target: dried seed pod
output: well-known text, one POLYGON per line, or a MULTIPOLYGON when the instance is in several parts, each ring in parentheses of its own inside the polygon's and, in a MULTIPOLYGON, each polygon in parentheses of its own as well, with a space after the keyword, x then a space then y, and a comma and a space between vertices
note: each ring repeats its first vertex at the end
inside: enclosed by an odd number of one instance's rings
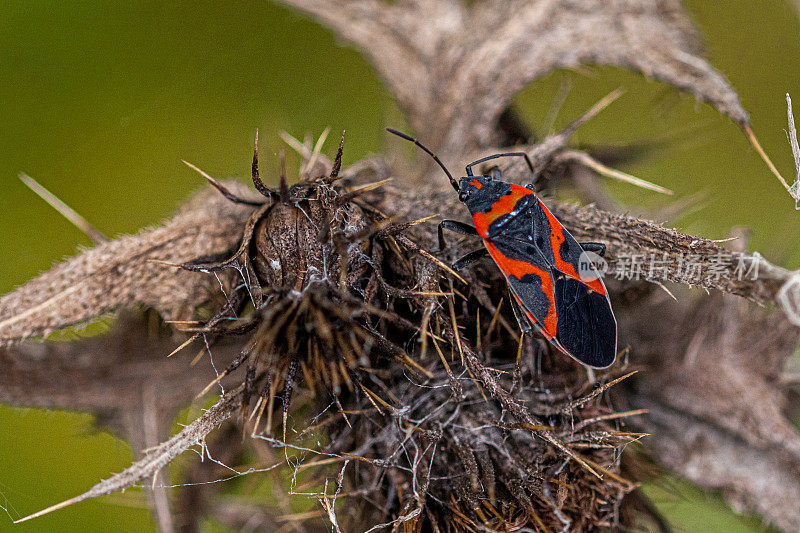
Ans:
MULTIPOLYGON (((197 331, 193 338, 208 334, 216 337, 248 333, 251 337, 239 355, 203 392, 247 362, 246 390, 266 390, 253 423, 253 433, 258 430, 263 413, 267 413, 267 433, 271 430, 273 403, 276 396, 282 398, 284 427, 296 376, 302 376, 305 386, 313 391, 331 392, 336 402, 344 389, 354 391, 358 372, 371 366, 375 357, 404 358, 404 351, 384 338, 385 322, 376 328, 370 317, 403 322, 391 312, 382 312, 368 304, 374 298, 386 299, 390 287, 380 283, 365 303, 363 290, 375 279, 383 279, 381 257, 392 238, 383 218, 365 212, 356 202, 357 197, 383 183, 370 184, 349 191, 334 175, 317 178, 308 177, 290 187, 282 175, 278 191, 266 187, 259 177, 257 139, 252 168, 253 185, 265 198, 264 203, 255 206, 245 225, 238 250, 219 261, 207 262, 203 258, 180 265, 187 270, 210 273, 231 269, 239 270, 242 283, 232 288, 226 306, 197 331), (252 302, 254 308, 248 312, 247 302, 252 302), (239 320, 229 321, 232 312, 239 320)), ((309 156, 318 162, 307 167, 340 168, 341 147, 332 165, 316 152, 309 156)), ((253 204, 253 200, 241 200, 210 177, 204 174, 230 202, 253 204)))

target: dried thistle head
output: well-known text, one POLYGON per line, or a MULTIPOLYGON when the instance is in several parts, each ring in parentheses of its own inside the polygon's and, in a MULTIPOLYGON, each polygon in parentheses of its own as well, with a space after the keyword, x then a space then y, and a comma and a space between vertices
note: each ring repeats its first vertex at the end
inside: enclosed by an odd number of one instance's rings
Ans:
POLYGON ((391 519, 396 530, 472 532, 487 531, 517 531, 526 527, 536 531, 584 530, 597 525, 618 527, 621 498, 636 486, 619 475, 621 448, 642 435, 623 430, 620 419, 639 412, 616 413, 606 405, 603 392, 626 377, 619 367, 602 376, 603 386, 590 383, 584 370, 530 339, 519 344, 506 331, 498 332, 500 314, 480 324, 477 302, 470 298, 453 318, 446 312, 433 316, 430 340, 434 353, 419 361, 429 372, 423 379, 389 369, 384 381, 390 389, 371 391, 367 397, 352 400, 350 425, 331 426, 331 446, 325 451, 350 463, 342 490, 347 496, 348 507, 340 511, 339 521, 348 530, 363 530, 391 519), (461 336, 462 347, 446 340, 451 319, 476 334, 461 336), (514 410, 522 406, 530 418, 524 423, 514 410), (499 401, 493 397, 501 391, 512 391, 499 401), (459 366, 459 350, 463 351, 465 366, 459 366), (480 353, 471 351, 479 336, 480 353))
POLYGON ((389 324, 409 326, 393 313, 370 305, 372 301, 386 299, 391 290, 383 281, 384 257, 395 235, 408 225, 391 225, 387 219, 358 200, 359 196, 384 184, 382 180, 351 189, 342 186, 338 175, 344 141, 343 137, 332 165, 319 155, 323 137, 308 158, 304 167, 313 168, 315 158, 329 174, 324 177, 303 176, 298 183, 289 186, 282 172, 278 190, 267 188, 259 178, 257 136, 252 167, 253 184, 266 200, 257 201, 240 198, 201 170, 196 169, 231 202, 254 206, 236 250, 217 261, 201 258, 178 265, 185 270, 217 274, 233 270, 236 274, 227 292, 227 302, 213 317, 199 327, 182 347, 201 337, 219 338, 246 334, 250 336, 241 352, 203 392, 247 362, 243 385, 243 416, 255 391, 260 395, 254 411, 253 435, 257 432, 265 410, 267 414, 266 431, 271 432, 275 396, 279 395, 283 405, 284 435, 288 409, 296 378, 302 376, 304 384, 316 394, 333 397, 340 408, 339 397, 343 390, 354 391, 361 371, 370 370, 377 357, 399 358, 404 351, 383 336, 389 324))

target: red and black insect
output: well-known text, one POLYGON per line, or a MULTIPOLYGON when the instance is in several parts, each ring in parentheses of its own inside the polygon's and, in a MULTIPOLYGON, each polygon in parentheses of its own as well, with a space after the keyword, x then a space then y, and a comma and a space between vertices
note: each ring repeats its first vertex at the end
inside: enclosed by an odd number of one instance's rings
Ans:
POLYGON ((495 167, 489 176, 474 176, 472 167, 493 159, 516 156, 523 157, 533 172, 533 167, 526 153, 520 152, 493 154, 466 165, 466 176, 457 181, 435 154, 412 137, 392 129, 386 129, 391 133, 413 142, 432 157, 444 171, 472 215, 474 226, 447 219, 439 225, 439 246, 444 249, 443 228, 463 234, 481 236, 486 248, 468 254, 453 265, 457 271, 489 254, 505 276, 512 296, 511 301, 517 319, 523 332, 530 333, 534 327, 555 347, 585 365, 596 368, 605 368, 614 363, 617 349, 617 326, 606 287, 585 252, 605 253, 605 244, 591 242, 579 244, 541 201, 530 185, 522 186, 502 181, 500 170, 495 167))

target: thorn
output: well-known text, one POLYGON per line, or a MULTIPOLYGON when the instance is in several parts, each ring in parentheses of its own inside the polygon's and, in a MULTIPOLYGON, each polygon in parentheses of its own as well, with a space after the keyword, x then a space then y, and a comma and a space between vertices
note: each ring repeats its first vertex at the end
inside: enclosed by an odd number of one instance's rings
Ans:
POLYGON ((446 359, 441 349, 434 338, 433 343, 435 348, 440 358, 440 359, 444 366, 447 374, 454 379, 451 368, 446 359))
POLYGON ((267 404, 267 418, 265 430, 268 435, 272 434, 273 415, 274 411, 275 388, 272 384, 272 376, 269 380, 270 385, 269 394, 269 398, 267 404))
POLYGON ((794 200, 800 201, 800 197, 793 190, 782 176, 761 146, 754 133, 750 125, 745 125, 743 129, 755 150, 762 159, 767 165, 769 169, 777 178, 794 200))
POLYGON ((258 128, 256 131, 254 142, 253 158, 251 168, 251 175, 254 186, 258 192, 267 198, 272 199, 275 197, 275 192, 265 186, 259 175, 258 160, 258 145, 259 141, 258 128))
POLYGON ((280 189, 279 191, 280 201, 285 204, 290 204, 289 188, 285 176, 283 172, 281 172, 280 181, 280 189))
POLYGON ((463 294, 459 291, 454 288, 451 287, 451 290, 453 294, 457 296, 466 301, 468 298, 463 294))
POLYGON ((524 337, 524 333, 519 336, 518 346, 515 364, 518 366, 520 365, 522 352, 523 351, 524 337))
POLYGON ((279 135, 283 141, 291 147, 296 151, 304 158, 310 158, 312 152, 305 145, 295 138, 283 130, 279 135))
POLYGON ((380 403, 390 414, 395 410, 391 405, 381 398, 375 393, 362 384, 360 384, 363 391, 367 394, 370 401, 377 410, 382 413, 382 411, 375 402, 376 401, 380 403))
MULTIPOLYGON (((257 414, 254 425, 252 430, 251 437, 256 437, 263 413, 267 405, 267 400, 263 396, 259 398, 259 402, 257 405, 257 414)), ((254 408, 254 413, 256 410, 254 408)))
POLYGON ((199 394, 195 396, 195 399, 198 399, 205 395, 208 391, 221 381, 223 378, 227 376, 227 372, 222 372, 203 389, 199 394))
MULTIPOLYGON (((395 235, 405 231, 411 227, 425 222, 431 219, 439 216, 439 214, 436 214, 414 220, 406 223, 394 224, 389 228, 382 228, 379 232, 381 236, 395 235)), ((385 219, 380 223, 384 223, 388 221, 393 221, 393 219, 385 219)))
POLYGON ((584 165, 590 168, 601 175, 623 181, 642 188, 668 195, 674 195, 673 191, 639 178, 632 175, 607 166, 595 159, 587 153, 574 150, 569 150, 562 153, 559 157, 569 160, 575 161, 584 165))
POLYGON ((342 206, 356 198, 362 194, 380 187, 392 180, 392 178, 388 178, 380 181, 367 184, 350 190, 336 199, 336 206, 342 206))
POLYGON ((190 367, 191 367, 195 366, 200 360, 204 354, 207 348, 203 347, 198 353, 192 361, 191 360, 190 367))
POLYGON ((410 227, 411 226, 417 225, 425 222, 432 219, 440 216, 440 214, 438 213, 429 216, 417 219, 408 223, 410 227))
POLYGON ((323 131, 314 147, 311 155, 305 166, 305 173, 308 174, 312 171, 320 152, 323 145, 330 131, 330 127, 326 127, 323 131))
POLYGON ((146 259, 147 262, 159 264, 167 266, 179 268, 183 268, 182 264, 173 263, 161 260, 153 259, 146 259))
POLYGON ((656 280, 652 281, 656 284, 670 296, 673 300, 677 302, 678 300, 674 294, 661 282, 656 280))
POLYGON ((400 242, 405 246, 421 255, 433 263, 453 276, 465 285, 469 285, 470 284, 451 267, 431 254, 403 235, 397 235, 396 240, 400 242))
POLYGON ((374 460, 366 457, 347 452, 343 452, 342 455, 346 457, 349 457, 354 459, 372 464, 376 463, 375 462, 374 460))
POLYGON ((482 352, 482 345, 480 315, 480 311, 479 307, 476 311, 476 347, 478 352, 482 352))
POLYGON ((420 359, 424 361, 426 357, 428 345, 428 324, 435 305, 432 303, 427 305, 424 312, 420 326, 420 340, 421 344, 420 355, 420 359))
POLYGON ((439 297, 449 297, 454 295, 454 292, 447 292, 425 291, 410 291, 407 293, 416 296, 421 296, 426 297, 424 296, 439 297))
POLYGON ((586 112, 568 125, 560 135, 572 136, 570 135, 597 115, 626 92, 621 86, 610 93, 600 100, 586 112))
POLYGON ((242 441, 246 440, 247 413, 249 409, 249 405, 253 389, 253 384, 255 379, 256 369, 255 364, 251 362, 246 371, 246 375, 244 384, 244 388, 242 392, 241 417, 242 431, 242 441))
POLYGON ((32 519, 37 518, 50 513, 57 510, 67 507, 75 503, 77 503, 84 500, 80 497, 82 496, 77 496, 46 508, 42 510, 29 515, 20 519, 13 521, 13 524, 18 524, 32 519))
MULTIPOLYGON (((301 463, 295 466, 299 470, 303 470, 308 468, 340 462, 343 460, 341 457, 330 457, 330 458, 307 462, 301 463)), ((347 455, 346 453, 343 455, 347 455)))
POLYGON ((398 361, 402 362, 410 369, 416 369, 428 378, 433 379, 435 375, 415 361, 407 354, 403 352, 402 356, 395 356, 398 361))
POLYGON ((348 193, 363 192, 367 192, 378 188, 393 180, 391 177, 386 179, 375 182, 370 183, 348 190, 348 193))
POLYGON ((231 192, 217 180, 196 166, 184 160, 181 161, 190 168, 198 173, 220 192, 225 198, 235 203, 250 205, 261 205, 264 203, 260 201, 254 201, 241 198, 231 192))
POLYGON ((498 322, 500 315, 500 310, 503 303, 504 299, 501 298, 495 310, 487 330, 487 338, 492 333, 498 322))
POLYGON ((283 403, 282 407, 283 437, 283 442, 286 443, 286 439, 287 423, 289 406, 291 402, 292 395, 295 385, 294 379, 299 369, 299 359, 293 358, 285 375, 284 379, 285 379, 282 402, 283 403))
POLYGON ((263 397, 259 395, 258 399, 252 410, 250 414, 247 418, 247 422, 252 421, 255 416, 260 409, 261 405, 263 404, 264 399, 263 397))
POLYGON ((594 398, 595 398, 610 388, 622 381, 638 373, 638 370, 634 370, 603 385, 593 390, 588 394, 571 402, 563 407, 564 412, 568 412, 581 406, 594 398))
POLYGON ((199 337, 196 335, 194 335, 185 341, 168 355, 167 358, 171 357, 193 342, 193 341, 197 339, 199 337))
POLYGON ((334 179, 331 179, 328 181, 333 181, 335 179, 339 179, 338 175, 341 168, 342 159, 343 153, 343 149, 345 138, 345 134, 346 130, 343 130, 340 141, 336 156, 334 160, 331 172, 329 177, 334 179))
POLYGON ((253 156, 252 160, 251 171, 251 175, 253 180, 259 179, 258 158, 258 153, 259 131, 256 127, 254 142, 253 156))
POLYGON ((448 298, 448 303, 453 330, 453 334, 455 338, 458 350, 460 354, 461 360, 461 364, 464 365, 464 355, 457 323, 455 313, 454 304, 453 302, 454 298, 448 298))
POLYGON ((512 395, 519 388, 522 378, 522 369, 521 362, 525 336, 524 332, 519 335, 516 358, 512 375, 512 383, 510 391, 512 395))
POLYGON ((603 391, 636 374, 640 371, 635 370, 628 373, 609 382, 605 385, 601 387, 603 391))
MULTIPOLYGON (((576 426, 582 428, 600 421, 614 420, 616 419, 642 415, 650 413, 648 409, 636 409, 623 412, 613 413, 597 416, 580 421, 576 426)), ((614 434, 623 435, 642 435, 639 433, 615 431, 614 434)))
POLYGON ((85 219, 49 191, 25 173, 20 172, 18 176, 21 181, 35 193, 69 221, 90 238, 95 245, 105 242, 109 240, 105 235, 94 227, 85 219))
POLYGON ((584 463, 582 466, 594 474, 600 479, 604 479, 592 469, 595 469, 606 476, 629 488, 633 488, 635 484, 611 471, 599 464, 571 450, 579 460, 579 461, 584 463))
POLYGON ((352 428, 352 425, 348 418, 347 413, 343 408, 343 407, 338 396, 334 394, 334 398, 336 403, 338 407, 339 413, 341 414, 349 428, 352 428))
POLYGON ((512 429, 523 429, 535 431, 546 431, 551 432, 555 430, 555 428, 551 426, 536 425, 529 423, 515 423, 508 426, 512 429))

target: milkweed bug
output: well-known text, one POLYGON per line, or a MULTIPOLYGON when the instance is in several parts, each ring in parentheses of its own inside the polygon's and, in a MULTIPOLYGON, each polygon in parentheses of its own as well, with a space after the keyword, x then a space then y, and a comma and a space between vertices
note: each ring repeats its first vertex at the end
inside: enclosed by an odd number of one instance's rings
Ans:
POLYGON ((452 265, 457 271, 487 255, 491 256, 506 278, 511 295, 512 308, 523 332, 530 333, 534 327, 555 347, 584 365, 595 368, 605 368, 614 363, 617 349, 617 326, 606 287, 586 252, 605 254, 605 245, 598 243, 578 243, 541 201, 530 185, 522 186, 503 181, 501 172, 495 167, 491 175, 474 176, 472 168, 481 163, 503 157, 523 157, 533 172, 532 162, 524 152, 500 153, 481 158, 466 166, 466 176, 457 181, 434 153, 415 139, 401 132, 387 128, 389 132, 414 143, 433 158, 444 172, 472 215, 474 226, 451 220, 444 220, 438 227, 439 247, 444 248, 443 229, 482 237, 485 248, 468 254, 452 265))

